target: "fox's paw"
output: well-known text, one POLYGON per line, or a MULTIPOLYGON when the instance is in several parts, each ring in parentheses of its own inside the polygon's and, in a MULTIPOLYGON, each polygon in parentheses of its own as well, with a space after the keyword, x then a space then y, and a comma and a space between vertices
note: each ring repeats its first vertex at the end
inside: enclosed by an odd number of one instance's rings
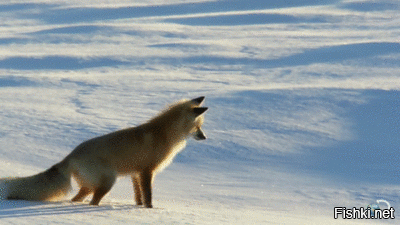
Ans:
POLYGON ((147 205, 146 203, 144 206, 146 208, 153 208, 152 204, 147 205))

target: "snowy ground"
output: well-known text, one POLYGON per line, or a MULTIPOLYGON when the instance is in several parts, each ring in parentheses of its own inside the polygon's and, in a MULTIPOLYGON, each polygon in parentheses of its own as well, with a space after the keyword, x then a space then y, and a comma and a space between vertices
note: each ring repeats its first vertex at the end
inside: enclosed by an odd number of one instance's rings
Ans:
POLYGON ((154 209, 148 210, 134 206, 130 180, 122 178, 98 208, 66 201, 51 203, 0 200, 0 224, 157 224, 398 224, 398 219, 373 221, 333 219, 334 206, 362 207, 381 199, 388 201, 396 210, 400 210, 400 157, 398 153, 400 142, 400 3, 396 0, 295 0, 291 1, 255 0, 169 0, 103 1, 4 0, 0 4, 0 176, 26 176, 42 171, 59 161, 81 142, 92 137, 144 122, 168 104, 179 99, 206 96, 207 115, 204 129, 209 138, 206 142, 189 141, 188 146, 165 171, 155 178, 154 209))

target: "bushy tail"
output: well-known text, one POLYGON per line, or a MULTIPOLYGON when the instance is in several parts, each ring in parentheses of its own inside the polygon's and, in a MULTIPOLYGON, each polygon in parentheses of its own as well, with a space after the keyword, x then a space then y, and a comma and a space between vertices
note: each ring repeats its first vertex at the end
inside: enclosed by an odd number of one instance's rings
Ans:
POLYGON ((29 177, 15 178, 5 178, 1 180, 0 191, 0 195, 2 199, 9 199, 7 200, 16 199, 20 200, 43 201, 49 201, 56 200, 64 196, 68 193, 71 188, 71 174, 68 167, 68 162, 65 160, 53 166, 49 169, 41 173, 29 177))

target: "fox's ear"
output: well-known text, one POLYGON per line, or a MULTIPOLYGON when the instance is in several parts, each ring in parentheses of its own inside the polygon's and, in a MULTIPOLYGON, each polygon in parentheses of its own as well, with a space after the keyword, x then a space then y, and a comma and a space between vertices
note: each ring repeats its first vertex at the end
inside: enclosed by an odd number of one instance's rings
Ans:
POLYGON ((191 100, 191 102, 193 102, 195 104, 199 105, 204 101, 205 97, 203 96, 196 98, 191 100))
POLYGON ((206 111, 207 111, 208 108, 206 107, 195 107, 197 108, 193 108, 193 112, 195 113, 196 117, 201 115, 202 114, 206 111))

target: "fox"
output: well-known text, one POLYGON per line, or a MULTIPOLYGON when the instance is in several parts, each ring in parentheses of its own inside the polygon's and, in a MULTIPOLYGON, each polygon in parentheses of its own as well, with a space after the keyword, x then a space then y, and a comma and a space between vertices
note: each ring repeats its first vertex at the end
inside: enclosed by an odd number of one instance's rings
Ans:
POLYGON ((206 97, 202 96, 191 100, 184 99, 171 105, 149 121, 138 126, 124 129, 90 139, 80 144, 60 162, 41 173, 32 176, 19 178, 3 178, 0 193, 4 199, 11 200, 46 201, 56 201, 64 197, 72 190, 71 181, 72 176, 76 181, 80 188, 77 194, 72 198, 72 202, 81 202, 89 195, 94 194, 89 204, 97 206, 105 195, 110 191, 118 176, 131 176, 136 205, 152 209, 152 185, 155 175, 169 165, 177 154, 185 148, 187 138, 192 137, 196 140, 205 140, 206 136, 202 128, 204 121, 204 114, 209 108, 201 106, 206 97))

